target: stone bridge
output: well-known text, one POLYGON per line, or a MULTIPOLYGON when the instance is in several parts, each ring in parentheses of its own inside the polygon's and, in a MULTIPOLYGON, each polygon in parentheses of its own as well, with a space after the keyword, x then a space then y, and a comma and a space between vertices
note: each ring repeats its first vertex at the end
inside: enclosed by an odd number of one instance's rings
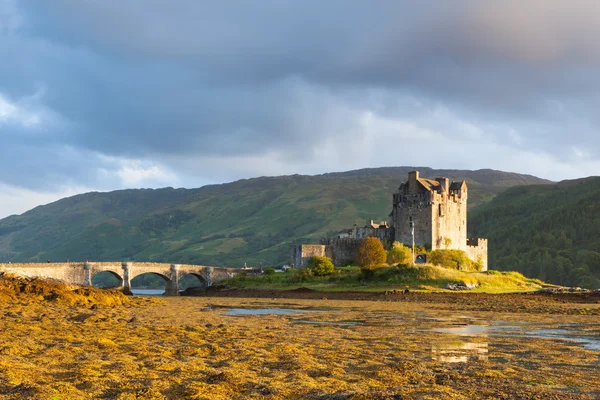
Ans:
POLYGON ((241 271, 240 269, 193 265, 153 263, 147 262, 84 262, 72 263, 34 263, 12 264, 0 264, 0 271, 28 277, 39 277, 56 279, 73 285, 92 285, 92 278, 97 274, 103 272, 109 272, 117 278, 124 293, 131 294, 131 280, 140 275, 150 273, 160 276, 165 280, 165 295, 179 296, 179 281, 182 276, 189 274, 196 276, 202 282, 203 286, 208 287, 219 281, 231 278, 241 271))

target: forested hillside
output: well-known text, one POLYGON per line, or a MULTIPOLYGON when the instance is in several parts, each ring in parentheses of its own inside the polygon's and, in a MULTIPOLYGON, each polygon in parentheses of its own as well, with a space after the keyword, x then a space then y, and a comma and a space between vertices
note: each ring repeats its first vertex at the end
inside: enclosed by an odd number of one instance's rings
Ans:
MULTIPOLYGON (((13 216, 0 220, 0 261, 93 260, 139 260, 231 266, 256 265, 261 262, 267 265, 289 262, 289 245, 299 242, 313 242, 368 219, 384 220, 390 211, 392 194, 406 178, 411 166, 360 170, 314 176, 265 177, 193 189, 128 190, 105 193, 89 193, 64 199, 48 205, 38 207, 20 216, 13 216)), ((469 184, 470 207, 483 204, 507 188, 513 186, 549 182, 530 176, 490 170, 466 171, 419 168, 424 177, 446 176, 455 180, 466 179, 469 184)))
POLYGON ((503 270, 514 270, 524 273, 526 276, 564 285, 600 288, 600 177, 570 181, 566 181, 553 185, 518 187, 510 189, 501 194, 488 204, 481 207, 472 214, 470 220, 470 230, 474 235, 488 238, 490 255, 489 262, 491 268, 503 270))

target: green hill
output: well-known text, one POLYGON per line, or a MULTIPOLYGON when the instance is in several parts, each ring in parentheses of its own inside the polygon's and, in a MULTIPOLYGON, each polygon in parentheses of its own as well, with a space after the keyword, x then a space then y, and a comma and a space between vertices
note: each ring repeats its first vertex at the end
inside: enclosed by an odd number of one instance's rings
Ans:
MULTIPOLYGON (((88 193, 67 198, 48 205, 38 207, 19 216, 13 216, 0 220, 0 261, 84 260, 139 260, 236 266, 264 264, 272 265, 289 261, 289 245, 299 242, 313 242, 367 219, 384 220, 390 211, 392 194, 413 167, 389 167, 312 176, 264 177, 193 189, 124 190, 106 193, 88 193)), ((466 171, 419 168, 424 177, 446 176, 455 180, 466 179, 470 186, 470 207, 484 204, 509 187, 550 182, 530 176, 490 170, 466 171)))
POLYGON ((489 238, 489 264, 491 268, 502 270, 515 270, 521 272, 527 276, 562 285, 600 288, 600 176, 550 185, 528 186, 511 188, 471 214, 469 228, 474 235, 489 238))

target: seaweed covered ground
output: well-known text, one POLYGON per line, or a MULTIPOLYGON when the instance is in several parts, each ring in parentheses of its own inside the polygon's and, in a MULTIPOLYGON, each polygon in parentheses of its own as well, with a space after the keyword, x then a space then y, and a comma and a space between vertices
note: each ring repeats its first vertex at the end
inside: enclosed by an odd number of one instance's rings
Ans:
POLYGON ((597 399, 600 395, 600 304, 597 297, 531 295, 435 294, 380 294, 364 300, 333 299, 320 292, 318 297, 290 293, 284 298, 251 296, 252 291, 225 298, 217 292, 210 297, 128 298, 117 292, 77 288, 51 282, 4 277, 0 282, 0 397, 8 399, 240 399, 252 398, 279 399, 467 399, 480 398, 597 399))

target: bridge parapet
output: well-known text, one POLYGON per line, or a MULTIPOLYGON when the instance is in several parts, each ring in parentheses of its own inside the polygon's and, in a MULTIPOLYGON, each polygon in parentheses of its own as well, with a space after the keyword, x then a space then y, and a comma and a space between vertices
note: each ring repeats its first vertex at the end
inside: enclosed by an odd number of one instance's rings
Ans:
POLYGON ((22 276, 33 277, 51 278, 78 285, 91 285, 93 276, 101 272, 110 272, 119 279, 121 288, 125 293, 130 293, 130 281, 137 276, 147 273, 159 274, 165 281, 166 295, 179 295, 179 279, 186 274, 196 275, 207 287, 216 282, 231 278, 241 271, 240 269, 186 264, 174 264, 147 262, 84 262, 53 263, 32 263, 0 264, 0 272, 7 272, 22 276))
POLYGON ((74 267, 83 267, 84 262, 58 262, 54 263, 0 263, 0 269, 8 268, 6 269, 15 268, 56 268, 57 266, 74 267))
POLYGON ((59 280, 67 283, 80 285, 84 283, 85 279, 84 263, 79 262, 77 263, 30 263, 0 264, 0 271, 22 276, 34 278, 34 277, 49 278, 59 280))

